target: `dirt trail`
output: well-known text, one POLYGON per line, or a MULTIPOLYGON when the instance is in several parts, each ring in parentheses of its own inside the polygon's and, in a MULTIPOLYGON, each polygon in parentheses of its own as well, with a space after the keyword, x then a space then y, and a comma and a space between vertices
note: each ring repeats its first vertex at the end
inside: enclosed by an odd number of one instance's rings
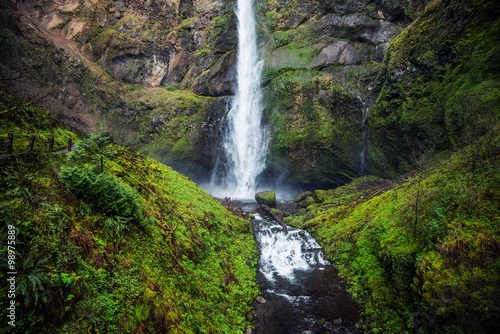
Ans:
MULTIPOLYGON (((9 80, 8 90, 19 93, 32 101, 46 106, 48 110, 61 116, 61 120, 73 129, 83 133, 87 133, 96 132, 100 130, 99 124, 101 121, 99 117, 91 113, 93 112, 84 101, 77 86, 69 80, 69 84, 61 87, 52 85, 50 81, 42 84, 29 78, 29 75, 17 74, 18 69, 12 68, 8 68, 2 64, 0 69, 2 73, 7 73, 7 76, 18 77, 18 80, 9 80), (64 100, 71 101, 70 105, 64 100)), ((64 54, 68 57, 69 61, 79 64, 90 70, 93 74, 99 78, 96 86, 103 85, 109 80, 105 72, 99 66, 78 50, 76 45, 65 37, 62 31, 55 29, 49 29, 42 23, 44 15, 39 15, 42 9, 36 9, 32 1, 19 2, 16 6, 17 12, 14 14, 17 18, 21 26, 26 27, 28 34, 35 35, 51 44, 57 49, 63 50, 64 54)), ((27 35, 27 39, 31 38, 27 35)))
POLYGON ((57 47, 63 49, 74 58, 78 61, 82 63, 96 74, 105 75, 104 71, 97 65, 76 48, 73 42, 72 42, 65 37, 60 30, 53 29, 48 30, 36 16, 36 11, 30 2, 22 2, 17 5, 18 10, 22 15, 26 25, 34 29, 39 36, 55 45, 57 47))

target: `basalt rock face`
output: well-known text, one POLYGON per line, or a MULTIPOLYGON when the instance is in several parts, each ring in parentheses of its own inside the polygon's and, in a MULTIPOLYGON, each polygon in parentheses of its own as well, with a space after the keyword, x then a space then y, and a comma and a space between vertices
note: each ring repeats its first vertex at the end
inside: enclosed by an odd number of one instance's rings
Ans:
POLYGON ((128 143, 190 175, 209 175, 216 153, 214 149, 220 141, 221 120, 227 106, 227 96, 232 94, 235 71, 236 26, 233 1, 31 1, 3 1, 0 27, 1 50, 0 69, 2 82, 11 82, 8 87, 57 111, 64 116, 66 121, 83 132, 108 130, 120 143, 128 143))
MULTIPOLYGON (((374 103, 379 87, 375 81, 384 66, 382 62, 388 44, 423 8, 424 2, 410 4, 406 1, 365 1, 300 2, 295 1, 284 3, 277 1, 264 1, 259 8, 261 16, 263 56, 265 64, 264 83, 265 117, 272 131, 270 165, 277 173, 284 170, 296 182, 307 184, 339 185, 366 171, 362 167, 362 153, 366 143, 365 124, 368 111, 374 103)), ((373 166, 369 166, 368 172, 376 171, 373 166)))
POLYGON ((290 1, 286 6, 278 1, 263 1, 260 8, 262 47, 265 64, 264 83, 265 117, 272 131, 269 165, 278 172, 286 170, 290 178, 305 184, 326 183, 333 187, 361 174, 373 174, 391 178, 406 172, 437 152, 464 146, 493 129, 498 123, 498 76, 498 23, 499 4, 493 1, 369 1, 339 1, 329 3, 290 1))
POLYGON ((426 12, 392 42, 387 50, 384 71, 380 76, 382 87, 369 116, 370 146, 379 150, 372 150, 370 159, 384 170, 394 170, 399 173, 407 171, 417 164, 422 166, 427 158, 439 151, 464 147, 498 127, 500 116, 499 64, 500 4, 496 1, 452 1, 437 1, 429 6, 426 12))
MULTIPOLYGON (((414 167, 419 156, 459 145, 484 133, 496 122, 496 79, 498 71, 494 36, 497 29, 498 5, 493 1, 365 0, 303 1, 259 0, 255 2, 260 48, 264 65, 262 88, 264 104, 264 121, 271 133, 267 175, 271 178, 286 176, 287 180, 306 185, 335 186, 346 182, 361 173, 393 177, 414 167), (476 112, 483 116, 474 118, 476 112)), ((0 38, 2 43, 0 72, 10 88, 37 97, 51 108, 66 116, 65 120, 84 132, 99 130, 99 118, 105 121, 105 129, 121 142, 130 144, 199 180, 208 177, 217 157, 224 129, 222 120, 234 88, 237 38, 234 1, 221 0, 155 1, 38 1, 2 1, 0 38)))
MULTIPOLYGON (((236 48, 236 30, 232 3, 228 1, 104 1, 89 0, 82 1, 47 1, 43 2, 27 1, 22 5, 31 18, 43 28, 61 36, 74 45, 75 48, 104 69, 115 79, 124 82, 153 86, 179 84, 183 87, 192 87, 200 79, 201 74, 215 66, 214 71, 226 72, 234 64, 219 61, 221 57, 226 57, 236 48)), ((206 91, 212 95, 226 95, 231 93, 231 79, 226 76, 206 75, 201 78, 207 85, 219 87, 214 91, 206 91)))

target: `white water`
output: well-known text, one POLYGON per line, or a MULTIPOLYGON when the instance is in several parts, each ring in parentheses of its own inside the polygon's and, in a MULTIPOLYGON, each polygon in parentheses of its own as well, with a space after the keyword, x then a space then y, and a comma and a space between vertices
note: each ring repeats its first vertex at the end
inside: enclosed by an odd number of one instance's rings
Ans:
POLYGON ((224 168, 219 168, 220 161, 214 169, 208 191, 216 196, 243 199, 253 198, 257 187, 257 177, 265 169, 265 158, 267 153, 268 137, 261 124, 261 101, 260 84, 262 63, 258 58, 257 39, 255 29, 255 22, 252 4, 252 0, 238 0, 236 13, 238 21, 238 37, 237 84, 236 91, 227 118, 227 132, 225 133, 223 145, 225 157, 224 168))
POLYGON ((368 108, 367 103, 362 99, 360 95, 356 94, 347 84, 346 86, 347 90, 355 97, 360 101, 362 117, 361 126, 362 135, 361 140, 362 148, 359 154, 360 163, 359 170, 359 175, 364 176, 367 171, 366 150, 367 152, 367 130, 366 123, 367 125, 368 108))
POLYGON ((278 275, 293 283, 295 280, 295 275, 296 271, 307 271, 311 270, 318 265, 329 265, 330 263, 324 259, 323 252, 317 242, 308 232, 289 227, 287 232, 283 231, 281 225, 275 222, 260 222, 260 228, 256 233, 256 237, 260 247, 260 270, 267 280, 273 283, 278 275))

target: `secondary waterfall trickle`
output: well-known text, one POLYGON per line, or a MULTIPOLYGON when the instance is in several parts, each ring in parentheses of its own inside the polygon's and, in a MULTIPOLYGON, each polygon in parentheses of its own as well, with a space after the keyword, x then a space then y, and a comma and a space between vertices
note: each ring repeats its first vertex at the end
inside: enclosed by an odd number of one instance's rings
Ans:
MULTIPOLYGON (((367 161, 366 157, 367 151, 367 123, 368 111, 369 107, 367 102, 350 87, 346 84, 347 90, 360 102, 361 106, 361 112, 362 116, 361 123, 361 130, 362 134, 361 139, 361 146, 362 144, 361 150, 359 154, 360 165, 359 166, 359 175, 364 176, 367 171, 367 161)), ((368 89, 371 90, 371 88, 368 89)))
POLYGON ((360 153, 360 167, 359 174, 362 176, 366 174, 367 168, 366 158, 367 140, 367 132, 366 125, 367 119, 368 109, 366 105, 362 100, 363 99, 359 98, 361 100, 362 106, 362 121, 361 125, 362 135, 362 149, 360 153))
POLYGON ((214 196, 227 196, 235 198, 253 198, 257 187, 256 180, 258 176, 264 169, 268 143, 267 135, 261 124, 261 101, 260 84, 262 64, 258 56, 256 31, 252 0, 238 0, 236 13, 238 21, 238 42, 237 75, 237 85, 230 109, 227 115, 227 129, 224 135, 223 148, 224 157, 217 163, 212 174, 209 190, 214 196))

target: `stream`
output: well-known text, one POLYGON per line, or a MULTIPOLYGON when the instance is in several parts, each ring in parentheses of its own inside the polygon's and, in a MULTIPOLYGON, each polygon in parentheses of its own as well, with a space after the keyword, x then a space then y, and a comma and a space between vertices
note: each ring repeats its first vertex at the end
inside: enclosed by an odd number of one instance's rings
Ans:
MULTIPOLYGON (((358 318, 360 309, 345 291, 345 285, 338 276, 337 269, 325 259, 323 251, 317 242, 308 232, 291 227, 285 232, 280 224, 272 220, 264 219, 257 214, 252 222, 254 236, 259 246, 260 257, 258 267, 257 279, 264 302, 254 301, 255 313, 255 334, 269 334, 348 333, 357 334, 363 332, 354 326, 358 318)), ((245 211, 251 211, 252 205, 248 205, 245 211)))

